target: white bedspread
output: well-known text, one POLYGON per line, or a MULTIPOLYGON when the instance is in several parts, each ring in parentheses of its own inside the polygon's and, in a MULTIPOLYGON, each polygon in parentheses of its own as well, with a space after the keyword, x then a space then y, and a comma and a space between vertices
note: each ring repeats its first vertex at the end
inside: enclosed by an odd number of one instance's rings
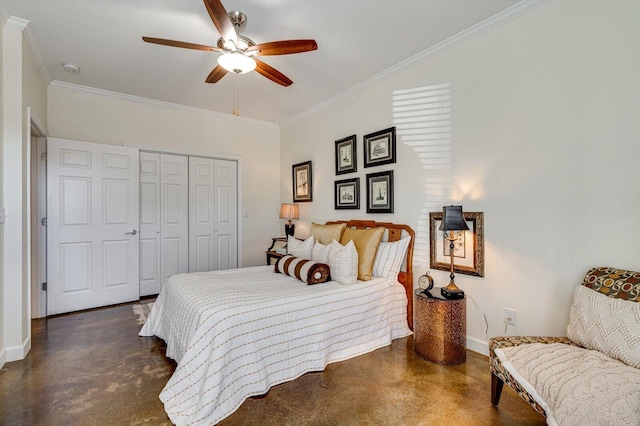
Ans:
POLYGON ((308 286, 294 278, 273 272, 272 265, 224 271, 175 275, 167 281, 141 331, 140 336, 158 336, 167 342, 166 355, 178 362, 176 370, 159 396, 169 417, 176 424, 215 424, 233 413, 247 397, 264 394, 273 386, 296 378, 307 372, 323 370, 328 363, 348 359, 390 344, 393 339, 410 335, 406 315, 407 298, 403 287, 380 278, 347 286, 332 282, 308 286))

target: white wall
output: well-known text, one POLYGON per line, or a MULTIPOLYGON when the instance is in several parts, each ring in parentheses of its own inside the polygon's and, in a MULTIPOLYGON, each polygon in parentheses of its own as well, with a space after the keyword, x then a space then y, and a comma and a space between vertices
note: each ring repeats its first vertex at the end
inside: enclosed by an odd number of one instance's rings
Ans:
MULTIPOLYGON (((417 248, 414 260, 416 279, 428 269, 428 211, 440 211, 443 204, 461 204, 465 211, 485 212, 485 278, 478 278, 457 274, 456 282, 473 299, 468 301, 467 326, 469 348, 485 353, 488 336, 504 334, 503 307, 517 309, 517 326, 508 328, 507 334, 564 335, 573 290, 589 267, 606 265, 640 270, 637 243, 640 239, 640 191, 640 169, 634 164, 640 153, 638 112, 640 95, 640 42, 640 2, 584 2, 552 1, 460 45, 395 72, 281 129, 281 200, 291 201, 291 164, 313 160, 314 202, 302 204, 297 234, 306 235, 309 222, 351 218, 384 220, 410 224, 417 232, 417 248), (451 96, 450 145, 434 155, 428 139, 416 144, 394 114, 393 92, 449 83, 451 96), (365 209, 365 174, 391 169, 395 172, 395 214, 370 216, 365 209), (364 169, 362 135, 398 124, 397 164, 364 169), (354 133, 358 135, 358 173, 334 176, 334 141, 354 133), (335 211, 333 205, 333 181, 358 175, 361 179, 361 210, 335 211), (490 326, 485 334, 484 313, 490 326)), ((433 271, 437 286, 446 285, 447 272, 433 271)))
POLYGON ((264 252, 271 242, 271 236, 278 236, 279 182, 279 141, 280 135, 278 126, 270 123, 185 108, 55 83, 49 86, 48 121, 49 136, 53 137, 100 143, 137 145, 210 156, 223 155, 239 157, 241 170, 242 212, 247 213, 242 222, 242 250, 243 266, 263 265, 265 261, 264 252))

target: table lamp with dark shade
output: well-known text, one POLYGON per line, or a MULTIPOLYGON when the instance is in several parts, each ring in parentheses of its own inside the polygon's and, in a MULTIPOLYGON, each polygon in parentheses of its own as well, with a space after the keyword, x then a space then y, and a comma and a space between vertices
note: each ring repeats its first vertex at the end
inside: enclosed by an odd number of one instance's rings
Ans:
POLYGON ((454 251, 455 231, 465 231, 469 229, 464 219, 464 215, 462 210, 462 206, 452 206, 443 206, 443 217, 439 229, 445 233, 445 238, 449 241, 450 255, 450 283, 445 287, 441 288, 441 292, 442 296, 448 299, 459 299, 464 298, 464 292, 454 283, 454 251))
POLYGON ((292 222, 292 219, 299 219, 299 208, 297 204, 282 203, 280 210, 279 218, 284 219, 288 219, 288 221, 285 225, 285 236, 293 236, 295 231, 295 226, 292 222))

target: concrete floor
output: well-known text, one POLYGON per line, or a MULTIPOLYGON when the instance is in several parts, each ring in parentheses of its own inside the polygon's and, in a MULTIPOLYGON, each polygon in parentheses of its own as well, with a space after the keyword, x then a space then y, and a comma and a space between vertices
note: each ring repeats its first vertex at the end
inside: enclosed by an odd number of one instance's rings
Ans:
MULTIPOLYGON (((164 343, 157 338, 137 337, 138 326, 130 304, 32 321, 32 349, 25 360, 7 363, 0 372, 0 425, 155 425, 170 424, 158 396, 174 369, 174 363, 164 357, 164 343)), ((491 406, 490 399, 490 378, 488 358, 468 350, 466 364, 453 367, 443 367, 424 360, 415 354, 410 338, 395 340, 392 345, 350 360, 329 365, 324 372, 309 373, 292 382, 274 387, 266 395, 248 400, 220 425, 544 425, 545 420, 506 386, 498 409, 491 406)))

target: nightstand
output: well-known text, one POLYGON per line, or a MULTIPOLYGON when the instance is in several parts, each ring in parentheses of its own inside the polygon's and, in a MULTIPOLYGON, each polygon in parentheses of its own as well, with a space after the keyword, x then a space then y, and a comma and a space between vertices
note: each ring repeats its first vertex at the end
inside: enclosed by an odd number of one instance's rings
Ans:
POLYGON ((287 237, 277 237, 272 239, 272 243, 270 247, 266 251, 266 259, 267 265, 272 265, 276 263, 279 258, 283 257, 286 253, 287 237))
POLYGON ((414 295, 413 319, 414 331, 413 339, 415 352, 422 357, 430 361, 443 365, 457 365, 466 362, 466 298, 454 300, 446 299, 440 296, 440 288, 433 288, 427 296, 421 289, 415 290, 414 295))

